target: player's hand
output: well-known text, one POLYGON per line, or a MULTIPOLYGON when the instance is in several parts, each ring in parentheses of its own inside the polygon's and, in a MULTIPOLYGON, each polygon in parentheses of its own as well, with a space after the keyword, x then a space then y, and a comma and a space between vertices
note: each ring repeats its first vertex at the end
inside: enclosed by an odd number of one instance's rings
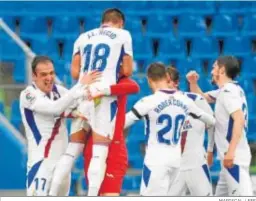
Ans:
POLYGON ((213 162, 213 152, 207 152, 207 162, 209 167, 212 166, 213 162))
POLYGON ((227 152, 224 157, 224 159, 223 164, 225 168, 232 168, 234 164, 234 154, 227 152))
POLYGON ((80 83, 85 85, 89 85, 98 81, 99 81, 100 77, 101 77, 102 73, 98 71, 94 71, 90 72, 86 74, 85 73, 80 81, 80 83))
POLYGON ((198 82, 199 78, 199 74, 195 71, 189 71, 191 72, 187 73, 186 77, 189 83, 192 84, 196 84, 198 82))

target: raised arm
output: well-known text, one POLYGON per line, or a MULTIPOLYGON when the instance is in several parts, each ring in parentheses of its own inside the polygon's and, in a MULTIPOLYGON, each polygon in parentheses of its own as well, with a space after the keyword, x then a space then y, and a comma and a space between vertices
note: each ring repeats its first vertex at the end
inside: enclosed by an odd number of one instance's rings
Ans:
POLYGON ((186 76, 187 79, 189 83, 190 89, 191 92, 199 94, 204 97, 207 101, 209 103, 214 103, 215 101, 215 99, 207 93, 205 93, 203 92, 198 84, 199 76, 196 71, 190 71, 186 76))

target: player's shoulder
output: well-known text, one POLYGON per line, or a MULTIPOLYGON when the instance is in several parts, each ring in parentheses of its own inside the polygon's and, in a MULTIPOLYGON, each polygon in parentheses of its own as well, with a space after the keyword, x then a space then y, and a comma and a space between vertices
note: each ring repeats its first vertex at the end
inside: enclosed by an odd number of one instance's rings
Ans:
POLYGON ((22 106, 22 103, 33 103, 35 100, 38 94, 36 88, 32 85, 27 86, 24 90, 21 91, 20 96, 20 100, 22 106))
POLYGON ((149 105, 154 102, 154 101, 156 98, 155 94, 150 94, 152 95, 145 96, 141 98, 138 102, 141 104, 145 105, 149 105))
POLYGON ((220 92, 224 94, 230 94, 234 95, 237 94, 241 94, 239 93, 243 90, 242 89, 237 82, 230 82, 226 84, 221 88, 220 92))
POLYGON ((53 91, 56 90, 56 92, 61 94, 62 95, 64 94, 69 90, 63 86, 59 84, 55 84, 53 90, 53 91))
POLYGON ((185 97, 186 96, 195 102, 199 100, 204 100, 204 97, 203 97, 199 94, 191 92, 184 92, 185 97))

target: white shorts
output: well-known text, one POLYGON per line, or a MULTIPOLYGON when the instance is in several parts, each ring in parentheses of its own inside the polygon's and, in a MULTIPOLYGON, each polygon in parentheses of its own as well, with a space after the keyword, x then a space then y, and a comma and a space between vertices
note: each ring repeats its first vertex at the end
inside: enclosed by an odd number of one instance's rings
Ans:
POLYGON ((208 167, 205 163, 204 165, 193 169, 187 170, 181 170, 179 175, 171 187, 169 192, 168 195, 171 196, 182 196, 188 189, 192 196, 211 196, 212 194, 212 188, 210 176, 208 167))
POLYGON ((251 179, 249 173, 249 168, 244 166, 234 165, 233 168, 229 169, 225 168, 222 166, 220 174, 218 183, 217 184, 215 196, 251 196, 253 195, 252 184, 251 179))
MULTIPOLYGON (((57 162, 56 160, 56 163, 51 160, 45 159, 40 161, 39 161, 32 166, 33 167, 28 167, 27 180, 26 184, 27 188, 27 196, 47 196, 49 192, 52 178, 55 166, 57 162)), ((70 182, 70 175, 69 178, 65 179, 66 180, 62 182, 62 185, 60 195, 62 196, 66 196, 69 194, 70 182)))
POLYGON ((170 167, 166 166, 161 166, 157 165, 153 166, 148 166, 144 163, 143 169, 141 185, 140 191, 140 195, 145 196, 167 196, 170 188, 172 184, 178 175, 179 171, 179 168, 170 167))
POLYGON ((117 100, 116 102, 117 97, 109 96, 107 97, 103 97, 97 100, 93 101, 86 101, 86 100, 80 103, 78 107, 78 111, 84 115, 87 118, 90 125, 93 131, 100 135, 104 136, 105 137, 110 137, 112 140, 115 122, 115 118, 117 110, 117 100))

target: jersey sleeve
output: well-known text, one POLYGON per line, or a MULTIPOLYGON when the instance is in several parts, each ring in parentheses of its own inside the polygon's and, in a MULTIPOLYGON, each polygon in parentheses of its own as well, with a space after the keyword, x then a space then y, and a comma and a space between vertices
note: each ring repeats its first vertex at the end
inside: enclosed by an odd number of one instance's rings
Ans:
POLYGON ((219 89, 215 90, 214 90, 206 92, 207 95, 214 101, 216 101, 216 99, 220 91, 219 89))
POLYGON ((241 108, 242 104, 241 106, 241 101, 238 95, 235 94, 235 93, 228 89, 224 89, 223 92, 222 100, 224 105, 224 106, 229 114, 231 114, 236 111, 243 108, 241 108))
POLYGON ((211 115, 213 115, 213 111, 212 109, 204 97, 200 96, 198 96, 197 101, 196 99, 195 104, 205 112, 211 115))
POLYGON ((124 37, 124 46, 123 44, 124 49, 124 53, 132 57, 133 57, 132 41, 132 38, 129 32, 127 31, 124 37))
POLYGON ((73 56, 80 53, 80 37, 78 37, 74 44, 73 49, 73 55, 72 53, 73 56))
POLYGON ((148 106, 150 105, 147 97, 144 97, 135 104, 131 111, 126 114, 125 126, 124 127, 126 128, 132 125, 134 122, 139 120, 147 114, 150 110, 150 108, 148 106))

